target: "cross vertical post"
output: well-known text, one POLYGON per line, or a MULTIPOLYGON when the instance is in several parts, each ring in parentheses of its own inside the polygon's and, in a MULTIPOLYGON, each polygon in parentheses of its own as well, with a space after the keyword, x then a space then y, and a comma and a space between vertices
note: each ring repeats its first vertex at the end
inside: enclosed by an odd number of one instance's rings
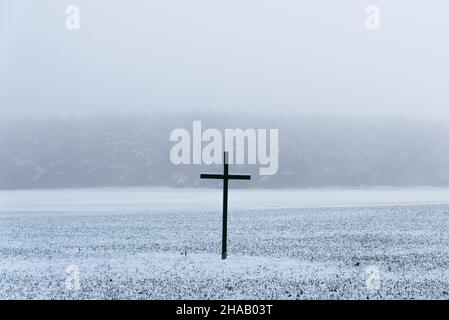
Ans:
POLYGON ((200 177, 202 179, 223 179, 223 213, 222 236, 222 258, 223 260, 227 258, 227 218, 228 196, 228 183, 230 179, 239 180, 250 180, 250 175, 230 175, 228 168, 229 167, 228 162, 228 152, 225 151, 223 157, 223 166, 224 164, 223 174, 201 174, 200 177))

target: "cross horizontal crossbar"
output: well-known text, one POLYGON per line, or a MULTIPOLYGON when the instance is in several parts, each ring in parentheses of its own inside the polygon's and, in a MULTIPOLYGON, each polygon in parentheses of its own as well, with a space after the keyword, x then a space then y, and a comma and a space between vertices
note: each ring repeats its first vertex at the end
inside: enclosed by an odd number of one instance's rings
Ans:
POLYGON ((250 175, 234 175, 236 174, 226 175, 226 176, 222 174, 201 174, 200 177, 202 179, 226 179, 224 178, 231 180, 250 180, 250 175))

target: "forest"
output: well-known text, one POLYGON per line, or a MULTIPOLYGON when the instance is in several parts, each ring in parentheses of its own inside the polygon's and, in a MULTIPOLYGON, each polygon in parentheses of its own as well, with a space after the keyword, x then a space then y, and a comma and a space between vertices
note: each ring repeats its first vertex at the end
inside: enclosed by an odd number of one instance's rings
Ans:
POLYGON ((193 120, 200 120, 205 127, 223 130, 227 128, 262 128, 279 130, 279 168, 274 176, 262 176, 258 174, 259 165, 231 165, 231 172, 252 174, 252 181, 244 188, 275 188, 397 186, 449 186, 449 123, 443 120, 428 120, 398 117, 366 117, 277 114, 265 115, 205 112, 173 113, 152 113, 102 114, 79 116, 53 116, 0 120, 0 189, 96 187, 123 186, 219 187, 217 181, 201 181, 198 176, 202 172, 217 172, 223 169, 217 165, 173 165, 170 160, 170 132, 177 128, 191 128, 193 120))

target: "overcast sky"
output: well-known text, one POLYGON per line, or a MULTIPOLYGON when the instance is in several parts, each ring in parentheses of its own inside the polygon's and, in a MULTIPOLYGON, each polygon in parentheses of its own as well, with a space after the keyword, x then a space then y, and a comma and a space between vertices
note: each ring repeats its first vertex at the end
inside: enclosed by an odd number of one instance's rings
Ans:
POLYGON ((343 0, 311 1, 287 0, 82 0, 63 1, 47 0, 0 0, 0 117, 33 114, 65 114, 99 112, 206 109, 211 110, 297 111, 303 113, 350 114, 400 114, 424 116, 449 117, 449 2, 441 0, 417 1, 410 0, 380 1, 343 0), (65 7, 71 4, 79 5, 81 13, 81 30, 65 29, 65 7), (370 31, 365 28, 365 7, 374 3, 380 7, 380 31, 370 31))

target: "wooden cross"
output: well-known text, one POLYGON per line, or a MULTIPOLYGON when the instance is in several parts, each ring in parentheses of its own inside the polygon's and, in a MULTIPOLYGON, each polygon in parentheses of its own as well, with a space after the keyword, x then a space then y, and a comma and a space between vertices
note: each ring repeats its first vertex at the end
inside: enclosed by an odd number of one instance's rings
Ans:
POLYGON ((223 179, 223 214, 222 237, 222 259, 226 259, 227 253, 227 214, 228 192, 228 180, 250 180, 250 175, 236 175, 228 173, 228 152, 224 152, 224 169, 223 174, 209 174, 205 173, 200 175, 201 179, 223 179))

